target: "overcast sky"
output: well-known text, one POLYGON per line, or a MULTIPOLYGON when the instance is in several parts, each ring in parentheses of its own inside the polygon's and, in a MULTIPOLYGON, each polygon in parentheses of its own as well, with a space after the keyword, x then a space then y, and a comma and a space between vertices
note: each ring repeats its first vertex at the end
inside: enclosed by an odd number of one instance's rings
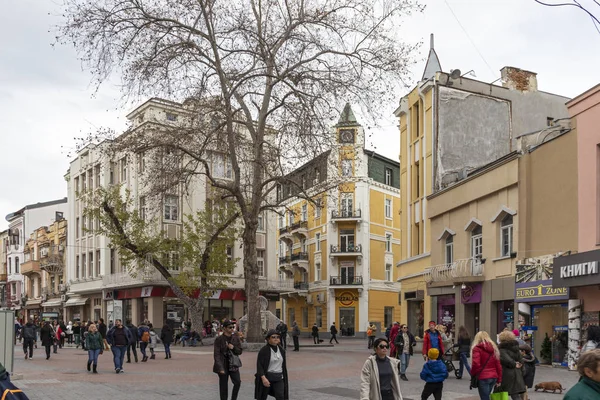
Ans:
MULTIPOLYGON (((66 197, 64 176, 69 164, 67 153, 74 145, 74 138, 102 125, 122 130, 129 107, 120 106, 120 95, 117 86, 105 85, 97 94, 89 84, 90 72, 83 71, 73 49, 65 46, 52 47, 52 26, 60 22, 59 0, 0 0, 0 167, 2 175, 0 190, 0 230, 7 228, 6 215, 28 204, 66 197)), ((435 47, 444 71, 459 68, 463 73, 474 69, 477 79, 488 82, 496 80, 502 67, 509 65, 537 72, 540 90, 573 97, 600 82, 600 35, 595 29, 589 17, 574 8, 543 7, 531 0, 422 0, 428 6, 424 14, 412 17, 399 28, 407 42, 424 42, 414 73, 414 80, 420 79, 429 46, 429 33, 435 33, 435 47)), ((388 111, 389 118, 380 122, 381 127, 374 135, 369 147, 390 158, 397 159, 399 139, 392 114, 396 104, 382 105, 388 111)))

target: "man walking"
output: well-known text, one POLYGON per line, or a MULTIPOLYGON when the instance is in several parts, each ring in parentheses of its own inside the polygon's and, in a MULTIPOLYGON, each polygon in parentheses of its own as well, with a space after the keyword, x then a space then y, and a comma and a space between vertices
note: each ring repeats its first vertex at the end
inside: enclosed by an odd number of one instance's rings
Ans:
POLYGON ((220 400, 228 400, 228 385, 229 377, 231 377, 233 387, 231 400, 237 400, 237 398, 241 383, 239 368, 231 364, 231 353, 238 356, 242 353, 241 343, 238 335, 233 333, 235 325, 230 321, 223 322, 223 334, 217 337, 214 342, 214 361, 213 372, 219 374, 219 380, 220 400))
POLYGON ((99 318, 98 330, 103 340, 104 346, 104 350, 109 350, 109 347, 107 341, 107 327, 105 323, 104 322, 103 318, 99 318))
POLYGON ((339 343, 337 339, 337 335, 338 331, 336 327, 335 322, 333 322, 330 328, 330 330, 331 338, 329 343, 332 344, 332 341, 335 340, 336 344, 340 344, 339 343))
POLYGON ((25 356, 25 360, 29 359, 33 359, 33 347, 36 340, 36 328, 32 321, 28 319, 28 321, 22 329, 23 343, 23 349, 25 356))
POLYGON ((294 350, 292 351, 299 351, 299 342, 300 330, 296 321, 293 321, 292 330, 292 337, 294 345, 294 350))
POLYGON ((139 339, 138 334, 138 329, 135 325, 134 326, 129 318, 126 322, 126 328, 130 331, 132 338, 132 342, 128 344, 127 349, 127 363, 131 363, 131 351, 133 352, 134 358, 136 363, 138 363, 138 356, 136 348, 137 348, 137 343, 139 339))
POLYGON ((117 319, 114 326, 108 332, 106 338, 111 347, 113 353, 115 370, 116 373, 124 372, 123 365, 124 358, 127 347, 133 340, 129 329, 123 326, 121 320, 117 319))
POLYGON ((377 328, 374 322, 371 322, 367 330, 368 342, 368 349, 372 349, 376 336, 377 328))
POLYGON ((281 320, 276 329, 276 331, 280 334, 281 338, 281 344, 285 350, 287 346, 287 340, 288 326, 282 321, 281 320))

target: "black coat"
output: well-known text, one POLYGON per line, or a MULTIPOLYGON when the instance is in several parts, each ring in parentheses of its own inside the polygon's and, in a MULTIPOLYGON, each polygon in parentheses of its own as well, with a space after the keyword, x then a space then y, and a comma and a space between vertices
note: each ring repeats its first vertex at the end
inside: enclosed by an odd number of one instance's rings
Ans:
POLYGON ((330 330, 331 335, 337 335, 338 331, 335 325, 331 325, 330 330))
POLYGON ((106 324, 102 323, 101 322, 98 326, 98 330, 101 335, 103 339, 106 339, 107 332, 107 328, 106 324))
POLYGON ((534 383, 535 374, 536 368, 536 358, 531 352, 523 356, 524 368, 523 366, 524 371, 523 376, 525 384, 528 388, 532 388, 534 383))
POLYGON ((214 347, 213 352, 214 359, 213 372, 218 374, 221 371, 228 371, 228 367, 227 363, 229 350, 227 344, 228 346, 229 341, 233 346, 232 352, 236 355, 241 355, 242 351, 241 342, 238 335, 235 333, 229 338, 224 334, 217 337, 214 342, 214 347))
POLYGON ((470 352, 471 341, 470 338, 461 338, 459 337, 457 342, 458 350, 459 353, 465 353, 469 354, 470 352))
MULTIPOLYGON (((394 346, 396 347, 396 351, 399 356, 403 353, 405 343, 404 342, 404 338, 402 332, 398 332, 394 341, 394 346)), ((412 357, 413 353, 413 348, 416 344, 416 341, 414 335, 409 332, 407 332, 409 339, 410 344, 409 353, 412 357)))
POLYGON ((318 335, 319 331, 317 326, 315 324, 312 328, 312 336, 314 337, 318 337, 318 335))
POLYGON ((43 346, 48 346, 53 345, 54 337, 54 335, 53 330, 49 324, 46 324, 41 328, 40 333, 40 338, 43 346))
POLYGON ((173 330, 170 326, 166 325, 165 325, 161 331, 160 338, 164 345, 165 344, 169 344, 173 342, 173 330))
POLYGON ((525 383, 523 377, 523 369, 516 368, 516 362, 523 364, 523 359, 520 351, 518 342, 515 340, 502 342, 498 346, 500 353, 500 360, 502 368, 502 382, 499 392, 507 392, 511 395, 524 393, 526 389, 525 383))
MULTIPOLYGON (((255 377, 255 400, 267 400, 269 389, 264 386, 262 382, 262 376, 267 373, 270 362, 271 350, 269 345, 265 345, 259 352, 257 358, 257 371, 255 377)), ((284 400, 289 400, 289 392, 288 377, 285 352, 280 345, 277 350, 281 352, 283 360, 283 366, 284 396, 284 400)))

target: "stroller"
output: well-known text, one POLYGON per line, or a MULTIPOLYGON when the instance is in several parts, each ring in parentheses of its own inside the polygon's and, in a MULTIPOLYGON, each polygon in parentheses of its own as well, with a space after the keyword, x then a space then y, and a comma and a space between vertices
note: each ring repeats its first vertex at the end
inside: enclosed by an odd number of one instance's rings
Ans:
POLYGON ((444 353, 442 358, 445 365, 447 369, 448 373, 452 373, 453 370, 455 375, 457 378, 459 375, 459 369, 455 367, 453 361, 459 361, 458 346, 449 346, 448 350, 444 353))

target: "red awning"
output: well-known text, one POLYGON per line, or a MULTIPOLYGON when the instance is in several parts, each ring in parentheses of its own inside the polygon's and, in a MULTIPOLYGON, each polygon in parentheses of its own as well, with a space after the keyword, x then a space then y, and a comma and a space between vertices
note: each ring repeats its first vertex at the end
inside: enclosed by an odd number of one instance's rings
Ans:
POLYGON ((235 291, 233 296, 233 300, 245 301, 246 299, 245 292, 242 290, 237 290, 239 291, 235 291))

